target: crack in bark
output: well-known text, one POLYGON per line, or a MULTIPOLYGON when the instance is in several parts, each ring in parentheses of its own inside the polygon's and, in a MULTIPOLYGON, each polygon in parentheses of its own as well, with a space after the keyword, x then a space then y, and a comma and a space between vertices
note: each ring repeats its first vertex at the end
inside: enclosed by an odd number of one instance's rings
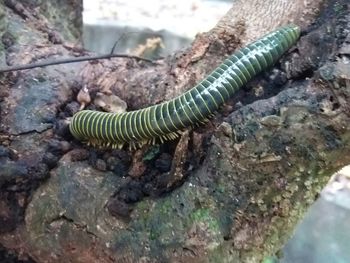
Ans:
POLYGON ((64 214, 61 214, 47 222, 47 225, 50 225, 56 222, 63 221, 69 223, 67 224, 71 224, 77 228, 77 229, 82 230, 89 235, 95 237, 93 238, 98 238, 98 236, 94 233, 92 231, 88 230, 87 225, 83 224, 80 224, 74 221, 75 220, 69 217, 64 214))
POLYGON ((17 133, 10 133, 8 134, 12 136, 16 136, 29 135, 34 133, 38 134, 41 134, 48 130, 53 128, 53 126, 51 123, 50 127, 48 127, 39 131, 35 129, 30 130, 17 133))

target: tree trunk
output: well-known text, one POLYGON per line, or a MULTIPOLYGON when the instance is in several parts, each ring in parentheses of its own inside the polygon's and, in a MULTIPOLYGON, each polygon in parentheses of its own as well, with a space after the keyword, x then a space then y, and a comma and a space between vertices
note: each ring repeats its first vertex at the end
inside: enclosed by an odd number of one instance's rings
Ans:
MULTIPOLYGON (((202 262, 260 262, 266 257, 278 252, 291 235, 293 229, 334 171, 350 162, 350 109, 350 70, 348 64, 350 52, 350 6, 348 1, 253 1, 235 1, 232 8, 210 32, 198 35, 191 47, 155 64, 122 58, 53 66, 4 74, 0 73, 0 244, 8 249, 37 262, 202 262), (237 94, 208 124, 194 129, 178 141, 143 148, 139 150, 98 150, 80 143, 69 134, 67 123, 80 106, 75 97, 83 86, 88 89, 93 100, 98 92, 115 94, 127 102, 129 111, 169 99, 188 89, 212 70, 230 53, 265 33, 289 22, 297 23, 304 31, 296 46, 271 69, 258 76, 237 94)), ((80 37, 77 29, 67 29, 64 34, 56 33, 51 19, 47 20, 37 8, 38 2, 5 0, 0 6, 0 66, 30 63, 43 59, 81 55, 86 53, 63 40, 70 36, 80 37)), ((98 109, 92 102, 87 108, 98 109)))

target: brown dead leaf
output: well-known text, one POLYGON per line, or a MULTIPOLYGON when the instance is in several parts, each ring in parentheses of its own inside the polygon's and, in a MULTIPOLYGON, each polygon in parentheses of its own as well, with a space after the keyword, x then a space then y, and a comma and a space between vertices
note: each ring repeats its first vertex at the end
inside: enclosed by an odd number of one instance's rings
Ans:
POLYGON ((85 106, 91 102, 91 99, 88 88, 87 89, 86 84, 79 92, 77 96, 77 100, 80 104, 81 105, 79 110, 81 110, 85 108, 85 106))
POLYGON ((146 43, 145 44, 141 44, 132 51, 131 54, 141 57, 145 55, 147 53, 151 53, 157 49, 159 48, 163 48, 165 47, 163 42, 161 38, 159 37, 152 37, 154 38, 150 38, 146 39, 146 43))
POLYGON ((94 102, 95 105, 100 107, 104 110, 108 112, 119 113, 125 112, 127 108, 127 106, 126 102, 119 98, 118 96, 114 95, 108 95, 98 92, 95 97, 94 102))

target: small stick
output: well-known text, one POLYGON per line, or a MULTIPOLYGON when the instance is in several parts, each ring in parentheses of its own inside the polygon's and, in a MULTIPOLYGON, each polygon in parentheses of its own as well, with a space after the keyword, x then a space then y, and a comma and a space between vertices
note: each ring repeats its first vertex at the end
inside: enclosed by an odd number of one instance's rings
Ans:
POLYGON ((147 62, 154 64, 158 64, 155 61, 137 56, 124 54, 106 54, 104 55, 100 55, 88 57, 78 57, 54 60, 35 63, 32 63, 24 65, 19 65, 11 66, 3 68, 0 68, 0 73, 8 72, 13 71, 18 71, 22 70, 48 66, 53 65, 72 63, 102 59, 107 59, 115 57, 124 58, 134 59, 147 62))

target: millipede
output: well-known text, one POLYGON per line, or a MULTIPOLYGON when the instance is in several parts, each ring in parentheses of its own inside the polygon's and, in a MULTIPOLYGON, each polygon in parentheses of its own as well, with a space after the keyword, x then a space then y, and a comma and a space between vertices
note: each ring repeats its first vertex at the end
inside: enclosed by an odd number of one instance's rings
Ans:
POLYGON ((69 127, 72 134, 75 138, 97 146, 116 148, 121 148, 126 142, 133 146, 154 142, 158 140, 162 143, 166 140, 171 140, 176 138, 182 130, 205 122, 226 102, 232 97, 237 90, 259 73, 274 65, 277 61, 289 48, 295 44, 300 35, 300 28, 295 25, 288 25, 279 28, 254 42, 240 49, 228 58, 203 80, 195 86, 174 99, 141 109, 122 113, 111 113, 87 110, 80 111, 73 115, 69 127))

